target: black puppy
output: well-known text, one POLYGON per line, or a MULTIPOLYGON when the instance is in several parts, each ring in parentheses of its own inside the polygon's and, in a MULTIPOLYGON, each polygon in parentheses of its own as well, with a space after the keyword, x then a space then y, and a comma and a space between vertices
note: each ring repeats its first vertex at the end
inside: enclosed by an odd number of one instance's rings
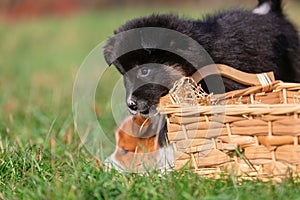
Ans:
MULTIPOLYGON (((202 20, 193 20, 180 18, 175 15, 152 15, 148 17, 135 19, 126 23, 117 30, 114 37, 110 38, 104 49, 105 58, 108 64, 114 64, 124 76, 124 83, 126 88, 128 108, 132 114, 140 113, 146 116, 156 112, 156 106, 161 96, 166 95, 174 82, 182 76, 189 76, 194 73, 196 69, 210 63, 208 58, 195 53, 196 46, 186 38, 182 37, 163 36, 164 31, 147 33, 142 29, 133 33, 122 35, 125 31, 149 27, 156 27, 170 29, 186 35, 199 43, 206 51, 215 63, 226 64, 242 71, 256 73, 274 71, 276 79, 291 82, 300 82, 300 52, 298 36, 296 29, 285 17, 283 13, 280 0, 259 0, 257 7, 252 10, 233 10, 206 17, 202 20), (172 52, 157 48, 161 43, 171 48, 172 52), (126 48, 133 46, 135 47, 126 53, 126 48)), ((227 79, 223 79, 226 91, 243 88, 244 86, 227 79)), ((216 85, 207 92, 225 92, 216 85)), ((209 88, 203 83, 205 89, 209 88)))

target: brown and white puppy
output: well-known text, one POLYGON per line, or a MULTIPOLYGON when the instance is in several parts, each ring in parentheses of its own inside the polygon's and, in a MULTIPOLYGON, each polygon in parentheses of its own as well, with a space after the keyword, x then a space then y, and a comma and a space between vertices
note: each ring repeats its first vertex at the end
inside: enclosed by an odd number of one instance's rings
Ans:
POLYGON ((156 128, 151 122, 151 118, 145 118, 140 115, 130 115, 121 123, 116 132, 116 148, 114 152, 105 161, 105 166, 109 169, 114 168, 121 172, 143 172, 155 169, 165 170, 171 167, 174 159, 173 156, 173 152, 171 146, 167 146, 161 147, 158 143, 156 128))

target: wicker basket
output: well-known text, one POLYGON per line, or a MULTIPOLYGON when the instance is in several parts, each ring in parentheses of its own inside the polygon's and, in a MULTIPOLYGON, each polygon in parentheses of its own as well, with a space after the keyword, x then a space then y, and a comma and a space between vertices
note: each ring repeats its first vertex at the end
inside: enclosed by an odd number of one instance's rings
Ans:
POLYGON ((167 96, 161 98, 159 112, 165 115, 167 119, 168 137, 173 147, 175 159, 174 164, 176 170, 185 166, 189 166, 198 174, 217 177, 221 174, 233 173, 240 177, 245 177, 271 178, 280 179, 287 176, 298 176, 300 172, 300 84, 275 81, 272 73, 268 73, 257 75, 243 73, 223 65, 217 65, 222 76, 229 77, 237 81, 252 85, 248 88, 234 91, 221 95, 207 95, 193 83, 194 79, 188 78, 179 80, 167 96))

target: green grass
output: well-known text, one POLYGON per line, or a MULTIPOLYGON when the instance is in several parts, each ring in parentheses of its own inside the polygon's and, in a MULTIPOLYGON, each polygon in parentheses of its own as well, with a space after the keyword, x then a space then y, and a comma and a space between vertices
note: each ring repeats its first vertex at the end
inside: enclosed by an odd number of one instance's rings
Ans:
MULTIPOLYGON (((0 30, 0 156, 0 199, 200 199, 295 199, 300 198, 299 182, 287 180, 280 184, 244 181, 239 183, 234 177, 216 179, 205 179, 187 171, 172 172, 161 176, 156 172, 145 175, 129 174, 120 174, 114 171, 105 173, 97 161, 80 143, 80 139, 74 128, 72 113, 72 88, 76 73, 82 61, 95 46, 112 34, 113 30, 129 19, 154 12, 170 12, 165 9, 156 10, 149 8, 127 9, 110 10, 99 12, 81 13, 65 18, 46 17, 41 19, 26 20, 12 24, 1 23, 0 30)), ((113 138, 115 123, 110 112, 110 91, 106 85, 99 84, 97 91, 102 93, 96 98, 99 111, 99 118, 108 136, 113 138)), ((195 9, 182 9, 180 13, 188 16, 199 17, 204 13, 195 9)), ((289 6, 290 17, 296 22, 300 5, 289 6)), ((109 79, 116 81, 121 77, 111 68, 109 79)))
POLYGON ((253 182, 247 181, 237 182, 234 177, 215 179, 205 179, 187 171, 172 172, 168 174, 161 176, 156 172, 148 173, 147 175, 127 174, 120 174, 114 171, 110 172, 104 172, 102 168, 97 167, 96 163, 85 154, 81 152, 76 153, 60 147, 53 152, 44 148, 40 155, 38 146, 32 146, 21 149, 10 149, 1 154, 0 198, 7 199, 253 199, 254 197, 258 199, 298 199, 300 194, 299 188, 300 184, 289 180, 277 185, 271 183, 253 182))

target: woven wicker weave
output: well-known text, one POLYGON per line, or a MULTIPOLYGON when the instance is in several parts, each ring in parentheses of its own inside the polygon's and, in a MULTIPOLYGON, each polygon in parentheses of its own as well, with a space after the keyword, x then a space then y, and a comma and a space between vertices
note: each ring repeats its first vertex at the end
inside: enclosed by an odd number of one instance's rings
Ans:
MULTIPOLYGON (((267 177, 278 178, 286 177, 288 175, 296 176, 300 174, 300 84, 292 83, 285 83, 278 81, 274 81, 266 86, 257 85, 245 89, 229 92, 223 95, 204 95, 204 96, 210 103, 203 101, 203 95, 199 98, 199 93, 195 93, 199 100, 198 105, 187 101, 179 101, 180 97, 174 98, 174 89, 166 96, 162 98, 158 109, 160 113, 165 114, 167 119, 168 133, 168 137, 173 146, 175 158, 175 170, 187 165, 200 174, 217 176, 221 173, 233 173, 241 177, 258 177, 263 178, 267 177)), ((184 90, 188 90, 185 86, 184 90)))

